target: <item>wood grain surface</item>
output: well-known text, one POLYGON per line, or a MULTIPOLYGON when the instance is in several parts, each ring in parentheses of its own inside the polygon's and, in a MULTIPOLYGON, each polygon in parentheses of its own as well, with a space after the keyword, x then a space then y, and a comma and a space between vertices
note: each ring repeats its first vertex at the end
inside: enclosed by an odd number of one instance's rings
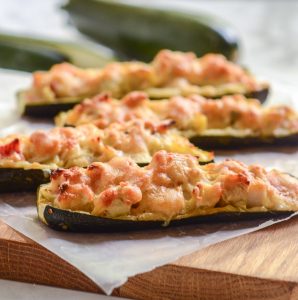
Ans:
MULTIPOLYGON (((249 299, 298 299, 298 217, 290 220, 253 233, 222 242, 191 254, 180 259, 172 264, 160 267, 152 271, 132 277, 122 286, 114 291, 113 295, 138 299, 249 299)), ((98 293, 102 292, 99 287, 78 270, 68 263, 14 230, 0 221, 0 278, 50 285, 98 293)))

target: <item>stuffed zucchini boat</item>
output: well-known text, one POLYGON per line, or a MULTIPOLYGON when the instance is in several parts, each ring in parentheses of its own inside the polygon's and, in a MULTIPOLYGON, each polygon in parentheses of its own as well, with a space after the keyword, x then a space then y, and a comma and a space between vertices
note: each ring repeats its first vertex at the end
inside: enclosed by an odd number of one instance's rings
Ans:
POLYGON ((43 185, 39 188, 37 200, 38 214, 40 220, 49 226, 57 230, 98 232, 135 230, 153 228, 158 228, 169 225, 184 225, 204 222, 236 220, 268 216, 272 217, 280 211, 283 215, 298 210, 298 179, 275 170, 267 171, 259 165, 248 166, 240 162, 232 160, 200 166, 196 158, 190 155, 160 151, 155 153, 150 164, 145 167, 140 167, 129 158, 117 157, 106 163, 94 163, 85 169, 76 167, 66 170, 60 169, 52 173, 50 183, 43 185))
POLYGON ((150 101, 144 92, 133 92, 128 94, 121 100, 115 100, 104 94, 85 100, 68 112, 61 113, 56 118, 56 125, 61 126, 69 125, 76 126, 88 123, 92 123, 100 128, 104 128, 112 122, 124 123, 128 120, 135 119, 141 119, 152 125, 162 121, 166 121, 172 124, 172 128, 179 134, 186 136, 196 145, 205 149, 219 149, 241 147, 275 145, 292 146, 298 144, 298 114, 288 106, 282 106, 262 107, 256 99, 246 99, 242 95, 226 96, 218 100, 207 99, 197 95, 187 97, 176 96, 168 100, 150 101))
POLYGON ((145 165, 149 163, 153 154, 157 151, 163 149, 169 151, 174 151, 180 153, 189 153, 196 156, 200 163, 207 163, 213 161, 213 153, 207 152, 199 149, 192 145, 187 139, 167 130, 167 124, 161 124, 153 128, 147 128, 146 124, 140 120, 136 120, 123 124, 112 124, 104 130, 100 130, 92 124, 80 126, 76 128, 64 127, 66 128, 55 128, 49 131, 36 131, 29 136, 21 135, 13 135, 0 140, 0 192, 34 190, 42 183, 48 182, 51 170, 59 168, 69 168, 75 166, 86 167, 95 161, 103 162, 107 161, 116 156, 123 156, 131 158, 137 163, 141 165, 145 165))
POLYGON ((178 95, 186 96, 194 93, 211 98, 217 98, 229 94, 242 94, 256 97, 261 101, 265 100, 268 93, 268 84, 257 80, 240 66, 228 61, 222 55, 210 54, 198 58, 192 53, 173 52, 168 50, 163 50, 157 54, 152 63, 148 64, 140 62, 124 62, 112 63, 101 69, 81 69, 67 63, 54 65, 48 72, 34 72, 33 77, 33 82, 30 88, 19 93, 19 104, 22 110, 23 114, 38 117, 49 117, 80 102, 86 97, 91 97, 102 92, 108 92, 114 97, 121 97, 132 91, 138 90, 146 91, 151 99, 160 99, 178 95))

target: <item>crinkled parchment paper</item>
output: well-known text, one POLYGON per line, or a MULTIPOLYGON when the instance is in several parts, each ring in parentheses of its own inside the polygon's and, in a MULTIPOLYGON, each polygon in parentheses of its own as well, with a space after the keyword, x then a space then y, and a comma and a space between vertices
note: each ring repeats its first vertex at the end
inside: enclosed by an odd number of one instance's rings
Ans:
MULTIPOLYGON (((0 217, 9 225, 53 252, 79 269, 96 283, 108 294, 115 288, 120 286, 131 276, 148 271, 177 259, 209 245, 263 228, 272 225, 276 220, 263 221, 265 220, 225 224, 203 225, 152 231, 114 234, 76 234, 56 232, 41 224, 37 219, 34 194, 16 194, 10 195, 6 194, 0 196, 0 217)), ((13 97, 16 89, 27 85, 31 81, 24 73, 0 73, 0 135, 15 132, 28 132, 35 128, 43 128, 51 126, 50 124, 36 123, 32 126, 27 120, 19 120, 17 116, 13 97)), ((268 167, 274 167, 298 176, 298 151, 291 149, 276 150, 272 149, 235 152, 218 152, 218 160, 228 157, 240 159, 248 163, 260 163, 268 167)), ((291 103, 291 98, 287 92, 281 91, 280 95, 287 103, 291 103)))

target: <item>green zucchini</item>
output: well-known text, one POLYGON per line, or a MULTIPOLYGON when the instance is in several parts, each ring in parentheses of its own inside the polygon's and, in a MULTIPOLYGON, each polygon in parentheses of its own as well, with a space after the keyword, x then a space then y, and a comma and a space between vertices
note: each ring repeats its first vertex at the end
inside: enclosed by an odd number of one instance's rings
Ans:
MULTIPOLYGON (((45 165, 40 164, 37 168, 28 166, 28 165, 24 168, 17 165, 14 166, 10 164, 9 166, 5 165, 0 165, 0 193, 11 192, 15 192, 36 191, 38 187, 42 184, 48 183, 50 180, 51 172, 56 169, 56 168, 45 165)), ((199 164, 203 165, 214 162, 212 153, 208 153, 206 157, 199 160, 199 164)), ((150 161, 146 161, 146 159, 142 159, 136 163, 141 167, 148 165, 150 161)))
MULTIPOLYGON (((240 178, 235 181, 233 176, 232 181, 226 181, 229 177, 223 169, 217 174, 218 166, 225 166, 229 168, 228 165, 214 164, 209 169, 209 175, 204 176, 200 171, 199 180, 192 182, 195 188, 199 187, 201 194, 201 182, 207 182, 207 186, 220 183, 219 191, 222 195, 215 206, 208 207, 205 202, 201 207, 196 206, 198 198, 193 198, 192 194, 195 194, 195 190, 187 190, 187 195, 184 199, 186 208, 173 216, 164 214, 161 210, 151 209, 146 202, 142 204, 143 196, 149 188, 153 193, 147 201, 153 201, 152 196, 157 195, 157 203, 163 203, 163 211, 166 207, 166 201, 160 201, 160 195, 154 181, 153 189, 148 186, 139 189, 141 197, 136 206, 122 207, 120 203, 121 192, 116 194, 112 193, 111 186, 117 190, 121 185, 120 181, 125 180, 122 174, 115 177, 112 185, 103 186, 99 184, 101 189, 93 193, 94 207, 90 198, 88 203, 81 192, 76 192, 75 202, 71 201, 72 197, 68 198, 68 193, 74 189, 67 190, 71 185, 64 177, 63 171, 55 176, 50 184, 41 185, 37 192, 37 207, 39 219, 47 225, 57 230, 80 232, 109 232, 150 229, 160 229, 167 226, 178 226, 195 224, 229 222, 267 218, 271 219, 288 216, 297 210, 297 205, 293 202, 297 194, 296 186, 298 179, 292 175, 281 173, 276 174, 277 181, 271 187, 270 183, 264 191, 270 191, 272 187, 279 183, 280 191, 268 198, 268 206, 265 201, 260 202, 259 193, 256 193, 256 202, 251 198, 255 193, 254 189, 249 192, 250 187, 257 187, 258 185, 249 186, 250 174, 240 178), (224 186, 227 182, 243 188, 246 196, 241 202, 237 194, 237 188, 232 190, 230 185, 224 186), (112 212, 115 217, 109 217, 109 211, 104 212, 103 207, 107 200, 112 212), (272 202, 273 198, 280 203, 274 203, 276 208, 272 211, 272 202), (59 208, 60 205, 66 205, 67 209, 59 208), (103 215, 97 216, 91 213, 99 213, 103 215), (102 202, 96 204, 99 198, 102 202), (139 206, 139 210, 132 210, 139 206)), ((178 181, 179 176, 172 178, 170 174, 167 183, 170 188, 167 195, 174 197, 170 189, 176 190, 183 185, 187 185, 187 181, 178 181)), ((171 171, 180 169, 186 179, 196 168, 191 171, 184 169, 184 162, 182 169, 178 168, 174 157, 167 156, 172 158, 169 165, 171 171)), ((88 176, 83 170, 80 174, 84 179, 75 184, 79 184, 85 181, 88 176)), ((142 175, 147 179, 152 170, 143 170, 149 172, 142 175)), ((264 174, 264 182, 269 179, 268 174, 264 174)), ((163 191, 163 200, 167 199, 163 191)), ((172 204, 168 206, 171 213, 172 204)), ((163 180, 160 189, 164 188, 163 180)), ((181 158, 177 157, 177 161, 181 162, 181 158)), ((182 187, 182 195, 186 191, 182 187)), ((207 197, 204 201, 209 201, 207 197)))
POLYGON ((56 40, 45 39, 28 37, 24 36, 11 35, 0 33, 0 68, 12 69, 31 72, 38 70, 47 70, 54 64, 62 63, 66 61, 81 67, 101 67, 114 59, 112 51, 103 48, 89 41, 84 41, 80 43, 71 41, 67 42, 56 40))
POLYGON ((151 221, 139 220, 133 220, 117 218, 116 219, 93 216, 87 213, 78 212, 67 210, 58 209, 48 204, 44 204, 38 197, 37 206, 39 219, 54 230, 73 232, 120 232, 146 230, 156 229, 160 230, 169 227, 175 227, 180 226, 218 223, 222 223, 257 220, 262 221, 275 219, 276 220, 290 216, 294 212, 286 211, 274 211, 252 212, 242 212, 238 211, 230 212, 221 212, 204 215, 190 216, 183 216, 178 219, 172 219, 169 223, 162 220, 151 221))
POLYGON ((51 170, 47 169, 34 169, 12 168, 0 168, 0 193, 9 192, 17 192, 32 191, 36 191, 38 187, 42 184, 49 182, 50 178, 51 170))
POLYGON ((190 142, 199 147, 206 150, 223 149, 230 149, 230 150, 242 148, 253 147, 281 146, 298 146, 298 132, 294 133, 290 133, 289 135, 279 136, 247 136, 240 137, 242 136, 214 135, 215 136, 207 135, 193 136, 189 138, 190 142))
POLYGON ((238 45, 238 38, 233 29, 225 22, 216 17, 200 13, 188 13, 169 9, 165 10, 157 8, 128 4, 122 1, 92 0, 70 0, 64 8, 69 14, 72 22, 81 32, 114 49, 121 58, 126 59, 136 59, 146 61, 150 61, 157 52, 162 49, 166 49, 195 52, 199 56, 209 53, 221 53, 231 60, 235 59, 237 55, 238 45))
POLYGON ((19 103, 20 107, 19 108, 21 112, 22 115, 35 118, 52 118, 56 116, 59 112, 66 111, 74 107, 75 105, 81 103, 79 102, 66 102, 64 103, 58 103, 38 104, 40 103, 32 104, 26 104, 26 105, 19 103))

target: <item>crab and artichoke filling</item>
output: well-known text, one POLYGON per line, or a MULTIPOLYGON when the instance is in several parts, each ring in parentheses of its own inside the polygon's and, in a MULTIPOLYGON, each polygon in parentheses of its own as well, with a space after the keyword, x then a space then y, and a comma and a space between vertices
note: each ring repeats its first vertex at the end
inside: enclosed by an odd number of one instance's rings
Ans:
POLYGON ((146 94, 142 92, 131 92, 124 97, 119 101, 112 98, 105 94, 101 94, 91 99, 87 99, 67 112, 60 113, 56 118, 56 124, 60 126, 67 125, 71 125, 75 126, 88 123, 92 123, 100 128, 104 128, 113 122, 124 123, 130 120, 137 119, 141 119, 153 126, 161 122, 166 122, 180 131, 191 133, 187 136, 196 135, 210 135, 224 132, 236 135, 240 133, 244 135, 259 135, 263 136, 270 135, 285 135, 298 132, 298 114, 292 108, 283 105, 267 107, 262 107, 258 101, 254 99, 247 99, 241 95, 225 96, 218 100, 207 99, 197 95, 191 95, 187 97, 175 96, 168 100, 150 101, 146 94))
POLYGON ((199 149, 191 144, 187 139, 172 132, 167 130, 166 124, 161 124, 155 128, 149 127, 141 120, 135 120, 123 124, 115 123, 102 130, 91 124, 82 125, 76 128, 66 127, 58 127, 48 131, 37 131, 29 135, 12 135, 0 140, 0 163, 1 167, 41 167, 41 165, 46 165, 51 168, 58 168, 56 167, 68 168, 74 166, 85 167, 95 161, 107 161, 116 156, 124 156, 129 157, 138 163, 148 163, 155 152, 162 149, 168 151, 172 151, 180 153, 189 153, 196 156, 200 162, 207 162, 213 160, 213 154, 199 149))
POLYGON ((86 169, 75 167, 66 170, 58 169, 52 173, 50 183, 42 186, 39 192, 40 203, 49 204, 57 208, 69 210, 86 212, 96 216, 117 218, 154 219, 170 220, 170 219, 219 211, 244 211, 289 210, 293 211, 298 210, 298 179, 275 170, 267 171, 262 167, 257 165, 249 166, 234 160, 229 160, 219 163, 213 163, 202 166, 198 164, 197 160, 194 156, 187 154, 168 153, 164 150, 155 153, 150 164, 145 167, 139 167, 135 162, 128 158, 116 157, 106 163, 96 162, 92 164, 86 169))
POLYGON ((177 95, 188 95, 193 93, 197 93, 207 97, 217 97, 225 94, 246 93, 253 91, 264 89, 264 83, 260 83, 252 76, 239 66, 227 60, 222 55, 214 54, 208 54, 198 59, 193 53, 186 53, 167 50, 161 50, 149 65, 141 62, 117 62, 109 64, 102 69, 81 69, 67 63, 55 65, 48 71, 44 72, 35 72, 33 75, 33 81, 31 86, 25 93, 25 99, 26 103, 50 103, 61 102, 79 98, 90 97, 102 92, 110 92, 113 97, 121 97, 130 92, 136 90, 146 91, 154 98, 162 98, 177 95))

